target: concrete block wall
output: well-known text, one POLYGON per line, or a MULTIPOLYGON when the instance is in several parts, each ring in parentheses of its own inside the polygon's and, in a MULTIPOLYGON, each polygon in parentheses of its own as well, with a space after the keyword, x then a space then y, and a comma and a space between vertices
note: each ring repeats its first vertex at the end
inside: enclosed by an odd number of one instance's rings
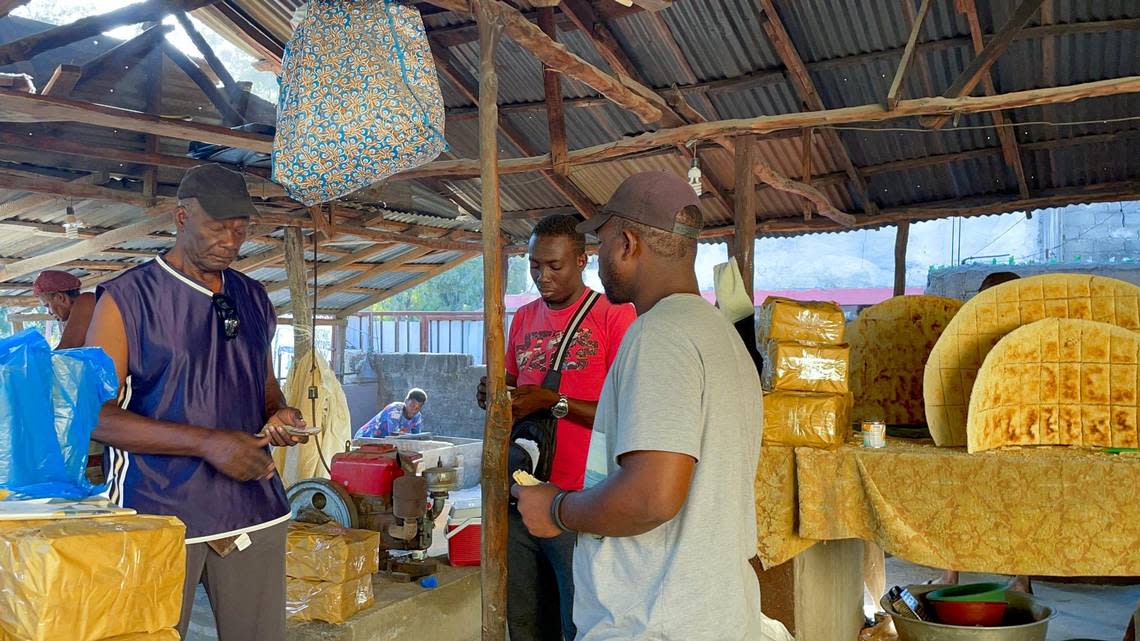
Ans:
POLYGON ((1140 263, 1091 264, 1083 263, 1052 264, 1021 266, 991 265, 971 265, 932 272, 928 278, 926 294, 944 296, 961 300, 967 300, 975 295, 982 280, 990 273, 997 271, 1011 271, 1023 277, 1049 273, 1085 273, 1114 278, 1140 285, 1140 263))
POLYGON ((355 430, 368 420, 381 408, 393 401, 403 400, 408 390, 417 387, 424 389, 428 396, 428 401, 423 410, 425 429, 437 434, 482 439, 485 414, 476 404, 475 395, 478 382, 485 373, 485 366, 475 366, 472 356, 465 354, 438 354, 408 353, 378 354, 368 354, 369 367, 376 377, 375 381, 359 381, 345 385, 355 430), (367 397, 370 390, 372 394, 370 407, 367 397), (350 394, 349 387, 354 388, 350 394))

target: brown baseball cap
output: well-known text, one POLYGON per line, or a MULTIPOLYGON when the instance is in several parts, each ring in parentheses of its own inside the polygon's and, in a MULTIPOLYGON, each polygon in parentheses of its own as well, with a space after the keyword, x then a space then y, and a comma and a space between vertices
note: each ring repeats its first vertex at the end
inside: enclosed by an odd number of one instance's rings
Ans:
POLYGON ((685 179, 671 172, 656 171, 636 174, 626 179, 617 189, 598 215, 578 225, 577 232, 592 235, 614 216, 623 218, 695 240, 699 238, 700 229, 676 222, 678 212, 686 206, 699 206, 699 198, 685 179))
POLYGON ((214 163, 195 166, 186 172, 177 190, 177 199, 182 200, 194 198, 206 213, 212 218, 219 220, 254 217, 257 213, 252 203, 244 177, 239 173, 228 169, 219 164, 214 163))

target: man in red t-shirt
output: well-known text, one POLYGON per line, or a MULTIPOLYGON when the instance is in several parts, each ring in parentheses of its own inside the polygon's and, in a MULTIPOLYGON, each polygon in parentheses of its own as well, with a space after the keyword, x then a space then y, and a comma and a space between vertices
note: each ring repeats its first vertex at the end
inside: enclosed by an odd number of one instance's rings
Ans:
MULTIPOLYGON (((584 236, 575 230, 578 220, 572 216, 550 216, 537 224, 529 241, 530 272, 542 298, 518 309, 511 324, 506 353, 506 383, 515 387, 512 393, 512 414, 516 419, 547 408, 565 416, 558 421, 555 452, 550 482, 567 491, 582 489, 594 415, 603 384, 627 328, 637 317, 631 305, 613 305, 602 296, 583 320, 563 365, 560 389, 554 392, 541 386, 568 323, 589 294, 582 277, 587 261, 584 236)), ((552 539, 535 538, 526 530, 516 509, 511 508, 508 544, 508 619, 511 641, 573 641, 575 633, 572 617, 573 591, 572 558, 576 535, 568 534, 552 539)), ((485 378, 478 391, 479 405, 485 407, 485 378)))

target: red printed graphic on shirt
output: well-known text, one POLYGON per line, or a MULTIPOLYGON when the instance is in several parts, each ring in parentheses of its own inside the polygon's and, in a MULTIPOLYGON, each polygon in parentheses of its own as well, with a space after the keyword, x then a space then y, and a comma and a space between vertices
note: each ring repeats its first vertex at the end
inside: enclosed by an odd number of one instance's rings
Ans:
MULTIPOLYGON (((550 361, 560 348, 564 331, 536 330, 525 334, 517 351, 517 366, 519 371, 540 372, 544 373, 553 365, 550 361)), ((590 327, 580 327, 563 365, 562 371, 584 370, 590 358, 599 355, 600 345, 590 327)))

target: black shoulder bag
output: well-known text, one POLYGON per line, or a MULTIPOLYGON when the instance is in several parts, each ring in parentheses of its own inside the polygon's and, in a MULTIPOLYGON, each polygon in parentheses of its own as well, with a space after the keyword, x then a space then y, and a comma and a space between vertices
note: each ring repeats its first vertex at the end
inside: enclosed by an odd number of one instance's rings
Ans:
MULTIPOLYGON (((529 473, 533 470, 533 475, 540 480, 549 481, 556 448, 556 433, 558 420, 548 408, 514 420, 511 431, 508 456, 508 476, 519 470, 523 470, 529 473), (537 464, 533 461, 531 453, 517 443, 518 439, 530 440, 537 444, 539 452, 537 464)), ((580 326, 600 296, 598 292, 591 290, 582 304, 570 320, 564 332, 563 337, 544 378, 542 387, 558 392, 560 388, 562 369, 580 326)), ((509 482, 514 483, 513 477, 509 482)))

